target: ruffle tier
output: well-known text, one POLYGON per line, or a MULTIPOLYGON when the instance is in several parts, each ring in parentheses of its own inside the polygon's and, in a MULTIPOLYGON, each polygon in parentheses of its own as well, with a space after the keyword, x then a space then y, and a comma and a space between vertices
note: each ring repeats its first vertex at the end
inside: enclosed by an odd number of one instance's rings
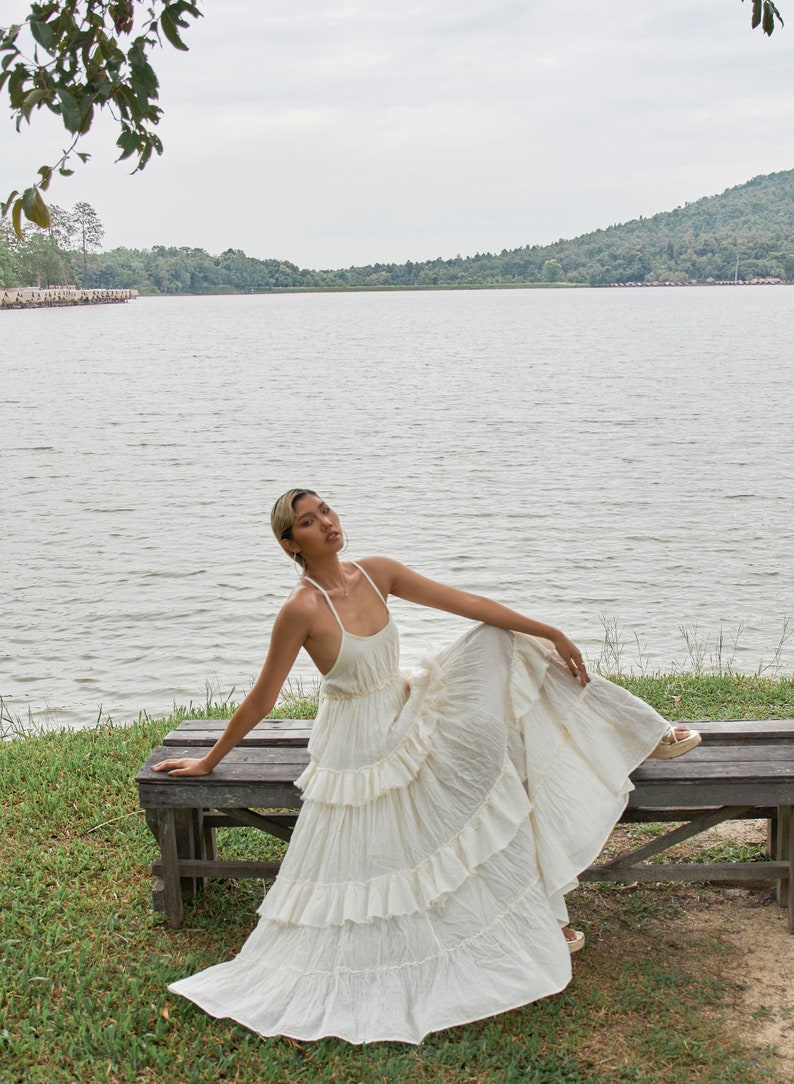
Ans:
MULTIPOLYGON (((367 923, 374 919, 400 916, 428 910, 454 891, 491 856, 509 846, 528 817, 529 811, 526 793, 512 765, 508 760, 487 797, 458 832, 416 865, 389 871, 363 881, 337 880, 329 883, 290 877, 284 869, 262 903, 259 913, 276 922, 321 927, 346 923, 367 923)), ((331 825, 323 825, 322 838, 336 851, 339 837, 331 825)), ((379 819, 390 821, 397 806, 381 811, 379 819)))
POLYGON ((533 638, 516 635, 510 682, 514 735, 509 748, 520 746, 523 754, 516 766, 527 789, 541 875, 550 898, 557 899, 561 915, 565 912, 559 897, 576 886, 578 874, 597 858, 625 807, 632 788, 630 773, 650 754, 669 725, 650 706, 618 686, 595 674, 585 688, 573 681, 567 668, 556 654, 545 655, 543 681, 535 683, 541 649, 533 638))
POLYGON ((428 912, 358 925, 349 923, 328 929, 319 937, 315 928, 260 922, 237 958, 170 986, 171 991, 190 998, 213 1016, 230 1017, 264 1036, 282 1034, 306 1041, 333 1035, 352 1043, 392 1040, 416 1044, 430 1032, 506 1011, 563 990, 571 976, 569 951, 540 883, 526 880, 526 858, 531 855, 531 832, 526 830, 514 855, 509 848, 494 857, 456 893, 428 912), (516 878, 521 877, 521 889, 515 892, 516 878))

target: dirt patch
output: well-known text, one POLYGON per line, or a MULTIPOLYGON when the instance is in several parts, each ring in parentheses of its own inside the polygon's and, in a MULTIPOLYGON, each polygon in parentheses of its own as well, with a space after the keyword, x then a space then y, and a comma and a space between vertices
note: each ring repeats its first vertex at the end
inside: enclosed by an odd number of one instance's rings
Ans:
POLYGON ((788 911, 778 907, 770 891, 759 892, 742 888, 714 888, 700 892, 700 899, 687 909, 686 921, 688 933, 725 945, 729 950, 723 958, 723 976, 735 992, 730 1001, 729 1016, 734 1029, 743 1040, 776 1048, 781 1081, 791 1082, 794 1078, 794 935, 788 932, 788 911))
MULTIPOLYGON (((727 1005, 728 1020, 738 1037, 750 1043, 775 1048, 775 1061, 782 1084, 794 1082, 794 935, 788 931, 788 911, 778 906, 774 891, 766 887, 728 887, 690 884, 676 886, 676 897, 685 914, 666 923, 665 934, 669 937, 672 923, 681 923, 688 941, 702 941, 704 954, 721 950, 720 975, 730 990, 727 1005)), ((725 822, 670 851, 679 860, 687 860, 688 852, 704 846, 767 844, 767 821, 757 820, 725 822)), ((624 825, 615 829, 610 845, 624 849, 627 841, 624 825)))

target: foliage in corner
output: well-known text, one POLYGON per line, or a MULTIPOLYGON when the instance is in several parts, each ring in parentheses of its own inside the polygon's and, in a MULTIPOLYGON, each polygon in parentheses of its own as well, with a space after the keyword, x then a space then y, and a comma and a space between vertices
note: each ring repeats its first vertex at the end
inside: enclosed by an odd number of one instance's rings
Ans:
POLYGON ((22 216, 41 228, 49 228, 51 214, 42 194, 46 191, 55 172, 67 177, 74 172, 68 167, 73 155, 85 162, 89 156, 75 149, 83 136, 90 130, 96 110, 108 109, 119 124, 119 160, 134 159, 136 171, 144 168, 154 152, 162 154, 162 143, 154 130, 163 112, 157 104, 159 84, 157 76, 148 59, 152 50, 166 42, 178 50, 187 51, 181 31, 202 14, 197 5, 186 0, 54 0, 32 4, 24 22, 0 29, 0 92, 6 89, 18 132, 23 121, 29 123, 34 112, 44 108, 59 116, 72 141, 55 163, 38 168, 39 179, 22 193, 14 191, 2 205, 3 218, 10 212, 15 232, 22 237, 22 216))
POLYGON ((754 30, 760 25, 763 31, 766 35, 771 36, 775 28, 776 19, 782 27, 784 24, 782 17, 775 3, 770 0, 752 0, 751 26, 754 30))

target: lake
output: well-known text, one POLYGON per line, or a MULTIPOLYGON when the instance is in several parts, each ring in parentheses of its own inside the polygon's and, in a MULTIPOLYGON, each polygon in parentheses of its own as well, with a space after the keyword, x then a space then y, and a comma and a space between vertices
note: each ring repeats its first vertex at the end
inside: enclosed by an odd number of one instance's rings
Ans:
MULTIPOLYGON (((274 616, 296 576, 269 531, 273 499, 295 484, 316 489, 338 510, 350 539, 348 557, 385 552, 429 575, 491 596, 567 631, 593 663, 651 672, 721 664, 740 671, 792 674, 794 638, 775 656, 787 616, 794 615, 791 370, 794 289, 762 287, 450 291, 138 299, 126 305, 0 313, 0 452, 2 484, 0 693, 6 714, 43 725, 91 726, 100 715, 121 721, 186 703, 243 696, 260 669, 274 616), (619 661, 603 644, 618 643, 619 661)), ((407 667, 464 630, 465 621, 396 604, 407 667)), ((310 662, 303 658, 295 669, 296 682, 313 682, 310 662)))

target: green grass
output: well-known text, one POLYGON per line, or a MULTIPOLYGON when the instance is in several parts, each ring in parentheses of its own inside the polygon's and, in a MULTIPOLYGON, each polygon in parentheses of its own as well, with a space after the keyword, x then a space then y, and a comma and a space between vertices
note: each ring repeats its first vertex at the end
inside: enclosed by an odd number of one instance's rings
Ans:
POLYGON ((794 678, 770 678, 761 676, 731 674, 707 675, 677 674, 649 676, 625 675, 610 675, 610 680, 621 685, 653 706, 658 712, 671 721, 709 719, 715 720, 738 719, 794 718, 794 678))
MULTIPOLYGON (((668 886, 623 887, 586 885, 571 897, 573 919, 589 933, 591 944, 575 961, 575 980, 562 994, 497 1017, 430 1036, 417 1048, 391 1043, 352 1047, 338 1040, 299 1044, 280 1037, 265 1041, 229 1021, 216 1021, 165 990, 168 982, 235 954, 255 923, 262 883, 212 881, 205 892, 188 906, 183 928, 172 932, 150 908, 150 868, 157 851, 137 805, 134 772, 179 718, 208 713, 204 704, 162 721, 144 717, 129 727, 99 726, 89 730, 48 734, 0 743, 0 860, 4 872, 0 888, 0 1084, 194 1084, 224 1081, 251 1084, 484 1084, 756 1084, 777 1079, 769 1056, 735 1039, 728 1020, 731 992, 724 981, 724 952, 667 932, 681 914, 681 889, 668 886)), ((790 681, 675 677, 691 706, 686 717, 794 716, 794 690, 790 681)), ((262 834, 241 829, 220 834, 224 853, 269 855, 262 834)), ((624 680, 672 717, 669 678, 624 680)), ((283 711, 313 714, 296 695, 283 711)), ((232 705, 220 704, 213 714, 228 715, 232 705)))

